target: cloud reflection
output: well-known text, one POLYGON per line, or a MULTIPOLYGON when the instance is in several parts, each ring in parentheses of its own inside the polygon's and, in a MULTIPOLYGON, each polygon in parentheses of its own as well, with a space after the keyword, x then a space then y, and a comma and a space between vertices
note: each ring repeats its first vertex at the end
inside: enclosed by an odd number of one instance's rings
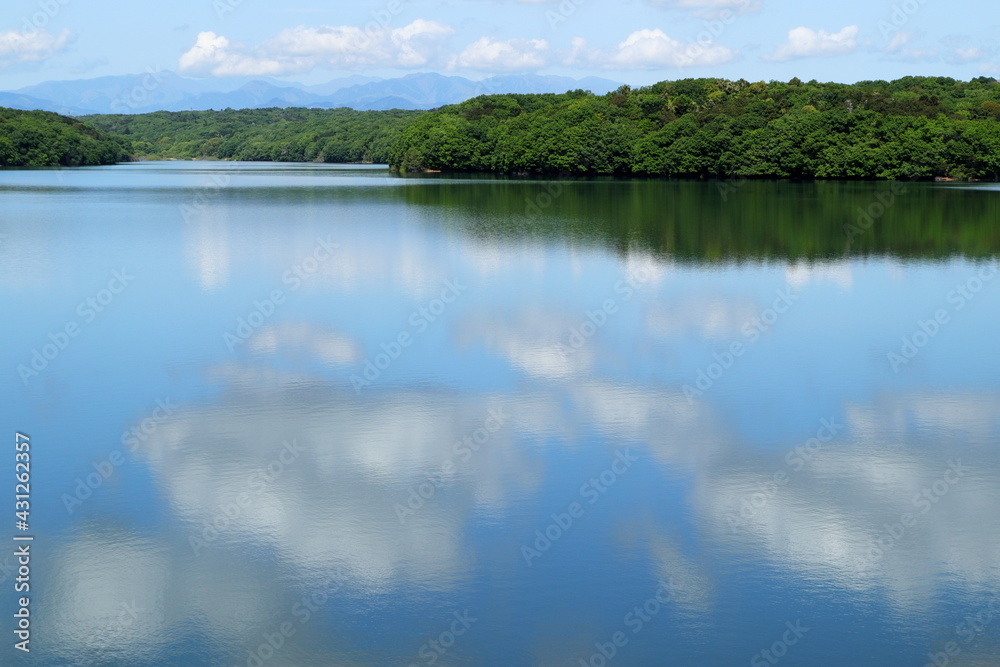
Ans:
POLYGON ((901 611, 918 612, 933 604, 945 577, 949 585, 985 591, 1000 586, 1000 569, 995 566, 1000 549, 1000 522, 989 509, 1000 502, 1000 478, 995 451, 987 447, 996 440, 996 395, 916 394, 885 395, 872 405, 847 405, 846 439, 837 439, 800 463, 792 453, 795 443, 775 451, 747 452, 734 443, 702 477, 696 489, 696 510, 715 540, 758 552, 763 558, 814 582, 835 582, 839 588, 885 594, 901 611), (959 460, 969 470, 964 476, 946 475, 951 463, 959 460), (772 484, 778 471, 787 475, 787 483, 772 484), (961 406, 956 412, 948 412, 945 406, 961 406))
MULTIPOLYGON (((275 584, 251 585, 225 567, 228 560, 260 549, 301 591, 317 587, 334 571, 346 572, 352 589, 368 596, 412 587, 422 591, 456 592, 474 576, 481 555, 468 533, 470 522, 491 517, 509 521, 517 504, 541 494, 543 480, 559 471, 546 471, 531 453, 531 443, 564 443, 568 456, 582 432, 599 433, 607 444, 645 448, 686 490, 684 504, 669 511, 691 517, 701 546, 694 550, 678 534, 652 520, 623 516, 646 546, 653 578, 675 579, 674 608, 698 627, 713 614, 717 583, 704 555, 711 551, 748 561, 770 563, 808 585, 834 586, 855 596, 888 599, 899 613, 920 613, 933 603, 943 584, 982 592, 1000 587, 1000 530, 994 510, 1000 500, 995 444, 997 395, 982 394, 884 394, 871 404, 848 404, 844 433, 796 470, 785 459, 796 443, 771 449, 748 448, 716 410, 677 391, 630 386, 592 379, 545 383, 511 394, 469 395, 444 391, 393 390, 360 401, 352 392, 303 376, 235 363, 213 371, 226 390, 218 400, 180 410, 157 430, 141 450, 165 499, 189 536, 198 535, 243 493, 253 498, 238 515, 218 525, 218 535, 196 558, 188 551, 168 559, 156 545, 121 546, 110 569, 103 569, 107 538, 85 533, 63 550, 59 588, 69 592, 59 614, 62 642, 84 645, 124 598, 155 609, 181 585, 186 605, 204 615, 223 644, 236 646, 251 640, 283 595, 275 584), (869 554, 886 526, 915 509, 911 498, 939 478, 955 456, 973 469, 874 562, 869 554), (442 474, 442 461, 456 460, 455 443, 479 428, 489 409, 504 410, 512 419, 475 455, 442 474), (789 478, 734 529, 730 517, 779 470, 789 478), (406 502, 409 489, 438 478, 440 490, 401 523, 392 505, 406 502), (302 453, 263 484, 260 479, 292 439, 302 453), (239 604, 218 604, 221 590, 242 592, 239 604)), ((156 651, 173 621, 168 614, 127 628, 115 644, 141 654, 156 651)))

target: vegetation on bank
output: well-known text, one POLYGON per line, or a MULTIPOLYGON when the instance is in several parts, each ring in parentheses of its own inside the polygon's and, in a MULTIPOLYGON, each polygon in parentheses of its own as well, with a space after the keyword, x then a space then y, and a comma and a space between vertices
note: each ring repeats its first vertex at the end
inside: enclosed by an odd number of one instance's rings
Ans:
POLYGON ((893 81, 868 81, 855 84, 733 81, 717 79, 685 79, 634 89, 625 86, 602 96, 579 90, 561 94, 487 95, 429 112, 281 108, 85 116, 80 121, 48 113, 0 109, 0 166, 23 166, 104 164, 129 159, 214 159, 260 161, 385 162, 402 171, 440 170, 489 173, 841 179, 915 179, 937 177, 996 180, 1000 175, 1000 82, 987 76, 964 82, 945 77, 907 77, 893 81))
POLYGON ((846 84, 791 81, 787 83, 693 79, 665 82, 634 90, 626 86, 601 97, 580 90, 558 95, 488 95, 426 113, 407 126, 389 156, 390 164, 403 171, 433 170, 508 173, 610 174, 656 176, 736 176, 770 178, 907 179, 936 177, 995 179, 1000 175, 1000 83, 984 76, 966 83, 945 77, 908 77, 890 82, 874 81, 846 84))
POLYGON ((130 159, 131 148, 127 140, 106 134, 75 119, 44 111, 23 111, 0 107, 0 167, 84 166, 110 164, 130 159))
POLYGON ((102 130, 122 135, 131 141, 135 155, 142 159, 213 159, 259 161, 387 162, 390 148, 398 139, 404 126, 424 112, 399 110, 387 111, 358 111, 347 109, 270 108, 214 111, 158 112, 136 115, 103 115, 83 116, 82 120, 102 130))
POLYGON ((473 187, 479 177, 459 175, 435 181, 432 187, 393 188, 387 196, 398 197, 448 226, 487 244, 522 243, 533 237, 549 243, 614 248, 621 257, 646 250, 674 261, 717 262, 817 260, 859 256, 890 256, 904 259, 997 258, 1000 247, 1000 200, 992 188, 935 187, 929 184, 828 180, 798 182, 745 179, 705 182, 692 179, 617 179, 612 177, 570 178, 557 181, 546 178, 491 178, 488 187, 473 187))

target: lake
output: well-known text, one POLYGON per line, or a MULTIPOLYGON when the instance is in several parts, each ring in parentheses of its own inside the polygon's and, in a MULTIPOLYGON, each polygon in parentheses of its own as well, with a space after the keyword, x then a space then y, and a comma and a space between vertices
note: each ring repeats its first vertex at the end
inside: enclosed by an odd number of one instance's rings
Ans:
POLYGON ((5 437, 23 433, 31 443, 31 654, 14 649, 18 541, 2 550, 3 664, 297 666, 440 665, 983 665, 1000 663, 1000 279, 1000 188, 986 184, 520 179, 446 176, 397 177, 378 165, 151 162, 72 170, 0 170, 5 437))

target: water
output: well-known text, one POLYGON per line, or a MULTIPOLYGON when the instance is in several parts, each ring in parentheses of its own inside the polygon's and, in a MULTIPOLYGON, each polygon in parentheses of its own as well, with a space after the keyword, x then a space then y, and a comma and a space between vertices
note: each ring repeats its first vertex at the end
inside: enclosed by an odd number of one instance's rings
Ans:
POLYGON ((988 185, 796 183, 396 178, 380 167, 203 163, 143 163, 106 168, 0 172, 5 429, 30 434, 32 453, 31 655, 12 649, 15 558, 3 548, 4 665, 853 665, 996 664, 1000 659, 1000 381, 996 361, 1000 192, 988 185))

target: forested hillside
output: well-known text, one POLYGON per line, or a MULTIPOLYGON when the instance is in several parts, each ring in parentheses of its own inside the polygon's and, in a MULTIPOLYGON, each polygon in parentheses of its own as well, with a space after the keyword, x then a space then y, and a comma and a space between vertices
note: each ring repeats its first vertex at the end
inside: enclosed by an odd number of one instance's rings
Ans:
POLYGON ((137 115, 98 115, 81 117, 84 121, 100 129, 122 135, 131 140, 137 157, 144 159, 218 159, 260 161, 379 162, 387 162, 390 147, 397 141, 404 126, 423 111, 357 111, 346 109, 269 108, 214 111, 159 112, 137 115))
POLYGON ((560 95, 489 95, 427 113, 408 126, 390 154, 390 164, 402 170, 476 171, 509 173, 621 174, 625 175, 786 177, 872 179, 950 177, 996 179, 1000 173, 1000 84, 984 76, 967 83, 944 77, 908 77, 891 82, 869 81, 855 84, 731 81, 715 79, 685 79, 634 89, 625 86, 600 97, 580 90, 560 95))
POLYGON ((0 167, 82 166, 108 164, 128 160, 131 153, 129 142, 125 139, 108 135, 74 119, 49 112, 39 111, 23 111, 0 107, 0 167))

